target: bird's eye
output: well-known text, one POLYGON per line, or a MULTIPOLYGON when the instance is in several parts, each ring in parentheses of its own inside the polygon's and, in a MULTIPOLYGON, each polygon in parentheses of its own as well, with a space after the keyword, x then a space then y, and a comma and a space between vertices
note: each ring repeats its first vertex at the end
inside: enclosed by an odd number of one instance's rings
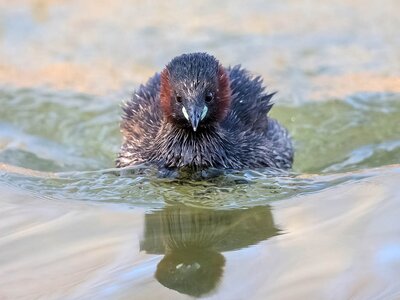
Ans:
POLYGON ((214 97, 213 93, 209 92, 211 93, 207 93, 205 97, 205 102, 209 103, 210 102, 212 101, 214 97))
POLYGON ((180 103, 182 102, 182 97, 180 96, 176 96, 176 100, 179 104, 180 103))

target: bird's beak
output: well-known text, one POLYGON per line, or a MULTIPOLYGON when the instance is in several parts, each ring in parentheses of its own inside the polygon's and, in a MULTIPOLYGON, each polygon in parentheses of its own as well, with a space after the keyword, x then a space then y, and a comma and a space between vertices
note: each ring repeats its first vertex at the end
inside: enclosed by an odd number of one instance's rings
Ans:
POLYGON ((191 123, 193 130, 195 133, 197 129, 201 120, 203 120, 207 114, 208 110, 207 106, 193 106, 187 109, 184 106, 182 109, 184 115, 187 120, 191 123))

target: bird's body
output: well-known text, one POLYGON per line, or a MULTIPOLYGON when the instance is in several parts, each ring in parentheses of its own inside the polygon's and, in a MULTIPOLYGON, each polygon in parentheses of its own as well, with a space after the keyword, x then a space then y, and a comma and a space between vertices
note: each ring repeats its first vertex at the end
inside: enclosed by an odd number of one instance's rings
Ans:
POLYGON ((290 138, 286 130, 275 120, 266 115, 272 107, 270 100, 273 94, 266 94, 260 77, 253 77, 245 70, 238 66, 230 68, 223 68, 214 57, 204 53, 195 53, 180 56, 171 61, 161 74, 156 74, 144 85, 140 86, 131 100, 124 105, 121 129, 124 139, 116 164, 121 167, 145 163, 156 164, 159 168, 174 169, 186 168, 197 170, 212 168, 236 169, 269 167, 289 170, 293 161, 293 150, 290 138))

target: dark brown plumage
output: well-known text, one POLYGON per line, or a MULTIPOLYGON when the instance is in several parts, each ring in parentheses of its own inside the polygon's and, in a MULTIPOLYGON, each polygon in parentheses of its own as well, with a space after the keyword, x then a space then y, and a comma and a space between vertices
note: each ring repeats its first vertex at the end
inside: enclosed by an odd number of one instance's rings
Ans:
POLYGON ((145 85, 141 85, 132 98, 124 106, 121 127, 124 141, 116 162, 117 168, 144 163, 154 164, 161 168, 172 169, 186 168, 196 170, 211 168, 235 169, 269 167, 288 169, 293 165, 293 150, 290 138, 286 130, 275 120, 266 116, 272 106, 270 99, 274 95, 265 93, 261 78, 252 76, 239 66, 225 68, 212 56, 205 53, 193 53, 179 56, 173 59, 160 74, 155 74, 145 85))

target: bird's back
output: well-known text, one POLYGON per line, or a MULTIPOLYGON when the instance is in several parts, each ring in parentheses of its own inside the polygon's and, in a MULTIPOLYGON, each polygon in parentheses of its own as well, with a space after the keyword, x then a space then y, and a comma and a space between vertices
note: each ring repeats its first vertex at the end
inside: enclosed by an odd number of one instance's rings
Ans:
POLYGON ((230 86, 232 95, 231 102, 231 109, 226 119, 223 123, 223 127, 228 131, 233 131, 240 139, 239 143, 244 144, 245 147, 249 147, 254 149, 253 154, 257 162, 256 164, 286 169, 291 168, 294 154, 292 143, 288 131, 275 120, 269 117, 268 114, 273 105, 271 98, 276 93, 266 93, 260 76, 253 77, 249 72, 238 65, 227 69, 230 79, 230 86))
POLYGON ((146 149, 152 146, 155 138, 159 131, 162 124, 163 118, 160 106, 159 92, 160 88, 160 74, 155 74, 145 85, 141 85, 135 92, 129 101, 123 104, 123 110, 121 126, 120 126, 124 141, 116 161, 117 168, 145 162, 147 158, 145 157, 146 149))
POLYGON ((268 119, 267 114, 272 107, 271 99, 274 93, 265 93, 265 88, 262 84, 262 80, 260 76, 254 77, 239 65, 227 69, 230 78, 231 98, 231 109, 225 125, 228 126, 235 126, 239 122, 243 130, 255 131, 263 135, 268 125, 268 119), (233 119, 236 124, 231 124, 233 119))

